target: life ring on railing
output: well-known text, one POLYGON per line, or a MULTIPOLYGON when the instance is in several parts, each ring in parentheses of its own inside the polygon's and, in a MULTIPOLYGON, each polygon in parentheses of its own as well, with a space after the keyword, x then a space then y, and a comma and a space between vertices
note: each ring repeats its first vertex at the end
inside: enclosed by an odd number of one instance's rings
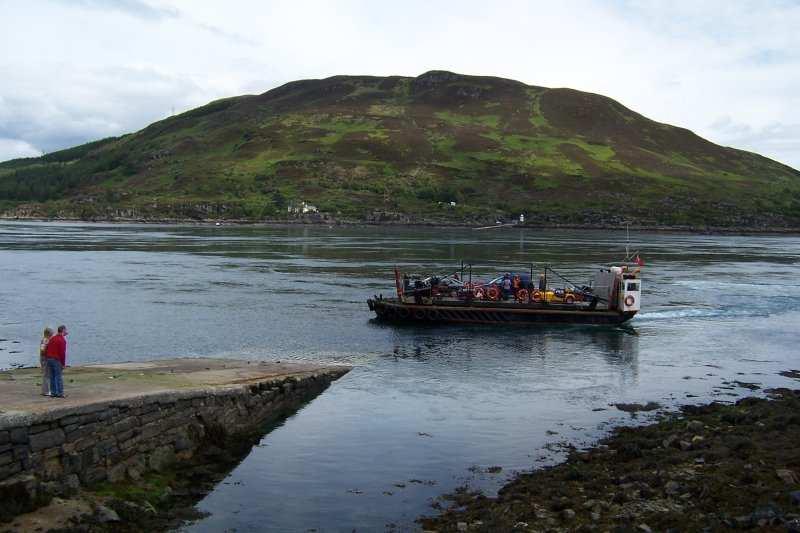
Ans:
POLYGON ((624 301, 625 305, 629 307, 634 305, 635 301, 635 299, 633 295, 627 295, 624 301))
POLYGON ((485 292, 483 288, 480 287, 476 289, 474 294, 476 299, 483 299, 485 296, 485 292))
POLYGON ((493 285, 487 290, 487 295, 489 299, 494 301, 498 299, 500 295, 500 291, 499 291, 498 287, 493 285))
POLYGON ((533 294, 532 298, 534 302, 540 302, 542 298, 542 295, 540 291, 538 290, 537 290, 533 292, 533 294))
POLYGON ((517 292, 516 297, 519 302, 524 303, 528 303, 529 299, 529 294, 527 290, 525 289, 519 289, 517 292))
POLYGON ((565 298, 565 302, 568 304, 573 304, 575 301, 575 296, 572 294, 568 294, 565 298))

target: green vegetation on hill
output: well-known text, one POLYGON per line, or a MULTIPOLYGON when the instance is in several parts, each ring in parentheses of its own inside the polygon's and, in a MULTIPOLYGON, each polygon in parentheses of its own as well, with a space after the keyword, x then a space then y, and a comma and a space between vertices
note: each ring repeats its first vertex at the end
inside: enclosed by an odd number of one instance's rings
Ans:
POLYGON ((228 98, 155 123, 136 133, 91 143, 43 156, 0 163, 0 210, 25 215, 89 217, 146 217, 286 219, 288 205, 305 201, 318 207, 324 215, 335 219, 480 222, 526 214, 530 221, 571 223, 612 223, 624 220, 649 224, 678 224, 732 226, 800 226, 800 172, 756 154, 718 146, 686 130, 649 120, 606 97, 572 90, 531 87, 515 81, 434 71, 415 78, 347 76, 293 82, 260 95, 228 98))

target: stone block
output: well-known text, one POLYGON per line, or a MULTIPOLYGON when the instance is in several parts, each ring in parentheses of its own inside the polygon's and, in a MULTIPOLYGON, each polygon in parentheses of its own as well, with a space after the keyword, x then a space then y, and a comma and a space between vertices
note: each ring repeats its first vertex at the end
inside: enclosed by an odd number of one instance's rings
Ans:
POLYGON ((94 424, 99 420, 100 414, 103 410, 102 409, 86 413, 73 415, 70 417, 66 417, 61 420, 66 420, 66 423, 61 425, 79 425, 94 424))
POLYGON ((28 445, 18 445, 13 448, 16 459, 22 459, 30 456, 30 451, 28 445))
POLYGON ((29 440, 27 428, 21 427, 19 428, 14 428, 10 430, 10 438, 12 443, 17 444, 28 444, 29 440))
POLYGON ((0 454, 6 453, 5 452, 13 449, 13 446, 10 442, 5 444, 0 444, 0 454))
POLYGON ((126 440, 122 440, 118 441, 119 443, 119 448, 122 450, 128 450, 136 447, 142 438, 140 435, 131 437, 126 440))
POLYGON ((196 443, 190 439, 186 434, 180 434, 175 437, 174 443, 174 448, 176 452, 182 452, 188 450, 192 450, 196 447, 196 443))
POLYGON ((78 425, 80 420, 84 415, 70 415, 61 418, 58 422, 60 426, 65 428, 65 432, 67 426, 78 425))
POLYGON ((126 479, 127 475, 127 466, 124 462, 116 465, 109 468, 107 473, 107 477, 108 481, 114 483, 122 481, 126 479))
POLYGON ((163 418, 163 413, 159 410, 155 410, 151 412, 140 416, 139 418, 141 426, 157 420, 163 418))
POLYGON ((55 481, 47 481, 39 483, 39 490, 42 495, 53 496, 57 497, 64 495, 64 489, 63 484, 55 481))
POLYGON ((130 416, 121 419, 113 424, 110 428, 110 431, 115 434, 119 434, 136 427, 139 425, 135 417, 130 417, 130 416))
POLYGON ((97 483, 105 480, 107 476, 107 470, 103 467, 91 467, 93 468, 84 469, 79 475, 80 479, 84 484, 89 485, 97 483))
POLYGON ((94 449, 87 449, 80 453, 67 454, 63 456, 62 461, 65 473, 70 474, 75 473, 75 474, 79 473, 84 469, 95 465, 97 458, 94 449))
POLYGON ((78 475, 74 474, 66 475, 63 482, 63 484, 65 494, 70 495, 76 493, 80 488, 80 481, 78 475))
POLYGON ((85 437, 93 435, 98 432, 98 427, 96 423, 93 423, 80 426, 70 426, 71 430, 66 431, 66 441, 69 442, 76 441, 85 437))
POLYGON ((60 446, 49 448, 42 450, 42 456, 44 460, 50 459, 62 456, 63 452, 60 446))
POLYGON ((96 441, 94 437, 88 436, 77 440, 72 443, 72 449, 76 452, 81 452, 86 449, 93 447, 96 441))
POLYGON ((13 475, 18 473, 22 470, 22 466, 20 462, 14 462, 0 467, 0 481, 4 480, 13 475))
POLYGON ((176 462, 176 457, 173 448, 170 446, 163 446, 154 450, 150 455, 148 459, 148 464, 151 469, 157 472, 161 472, 176 462))
POLYGON ((184 425, 188 422, 186 419, 180 415, 174 414, 167 416, 167 412, 164 412, 164 416, 160 419, 158 424, 166 431, 169 429, 184 425))
POLYGON ((10 435, 9 431, 0 431, 0 445, 8 443, 12 442, 11 441, 10 435))
POLYGON ((1 467, 8 464, 13 462, 15 459, 14 454, 12 450, 9 450, 3 453, 0 453, 0 467, 1 467))
POLYGON ((36 451, 61 445, 65 442, 65 432, 60 428, 45 431, 30 435, 30 446, 32 451, 36 451))
POLYGON ((20 459, 26 469, 33 471, 38 469, 42 466, 43 462, 43 456, 42 452, 36 452, 28 454, 27 458, 20 459))
POLYGON ((135 449, 140 453, 146 454, 158 447, 160 443, 158 443, 153 439, 145 441, 141 441, 135 449))
POLYGON ((95 447, 98 457, 102 458, 105 457, 115 449, 117 449, 117 444, 115 439, 111 438, 103 440, 97 443, 95 447))
POLYGON ((152 438, 159 434, 163 429, 160 424, 152 423, 148 425, 141 428, 141 436, 143 440, 147 440, 152 438))
POLYGON ((38 424, 29 426, 28 431, 28 435, 32 435, 46 431, 50 429, 51 427, 49 423, 38 424))
POLYGON ((108 455, 106 456, 105 460, 106 464, 110 466, 118 464, 123 462, 129 458, 134 452, 131 450, 121 450, 117 448, 108 455))
POLYGON ((41 472, 43 479, 48 480, 55 480, 60 478, 64 473, 62 464, 59 458, 52 458, 44 461, 41 472))
POLYGON ((145 404, 132 411, 134 415, 140 416, 148 414, 158 410, 159 408, 159 404, 154 402, 152 403, 145 404))
POLYGON ((116 435, 116 436, 118 443, 121 443, 126 441, 133 437, 135 433, 135 429, 130 429, 128 430, 120 433, 116 435))

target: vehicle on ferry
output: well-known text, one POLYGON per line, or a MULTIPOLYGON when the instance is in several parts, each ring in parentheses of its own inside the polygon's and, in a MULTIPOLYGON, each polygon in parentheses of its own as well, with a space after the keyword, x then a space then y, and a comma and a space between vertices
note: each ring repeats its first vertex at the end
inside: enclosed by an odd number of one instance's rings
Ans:
POLYGON ((597 270, 587 284, 577 285, 569 281, 548 265, 537 275, 533 264, 524 272, 509 271, 484 281, 473 279, 471 265, 464 265, 457 271, 441 275, 424 275, 401 272, 395 267, 396 296, 385 298, 381 295, 366 300, 369 307, 381 321, 398 322, 504 324, 571 323, 586 324, 622 324, 635 316, 641 308, 642 279, 641 274, 643 263, 638 256, 597 270))

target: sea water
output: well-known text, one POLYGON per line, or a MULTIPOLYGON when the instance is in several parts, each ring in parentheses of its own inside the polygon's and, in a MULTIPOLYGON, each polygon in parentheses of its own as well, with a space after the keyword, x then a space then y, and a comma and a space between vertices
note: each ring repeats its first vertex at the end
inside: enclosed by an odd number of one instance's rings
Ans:
POLYGON ((195 226, 0 222, 0 368, 36 364, 39 335, 44 325, 68 324, 70 331, 69 364, 193 356, 278 360, 305 360, 352 365, 353 370, 266 436, 197 507, 209 516, 185 527, 189 531, 339 531, 414 530, 417 516, 436 512, 430 505, 461 484, 491 494, 517 472, 558 461, 567 443, 587 446, 615 425, 641 422, 613 407, 616 402, 658 402, 668 409, 687 402, 732 401, 750 391, 743 385, 792 386, 777 372, 798 367, 800 311, 800 239, 796 236, 748 236, 631 232, 629 246, 644 258, 642 312, 624 327, 581 326, 535 327, 524 330, 484 326, 398 327, 375 322, 366 305, 367 297, 394 292, 393 270, 450 273, 471 262, 475 278, 550 266, 576 284, 589 281, 593 271, 625 255, 626 231, 499 229, 483 231, 435 228, 195 226))

